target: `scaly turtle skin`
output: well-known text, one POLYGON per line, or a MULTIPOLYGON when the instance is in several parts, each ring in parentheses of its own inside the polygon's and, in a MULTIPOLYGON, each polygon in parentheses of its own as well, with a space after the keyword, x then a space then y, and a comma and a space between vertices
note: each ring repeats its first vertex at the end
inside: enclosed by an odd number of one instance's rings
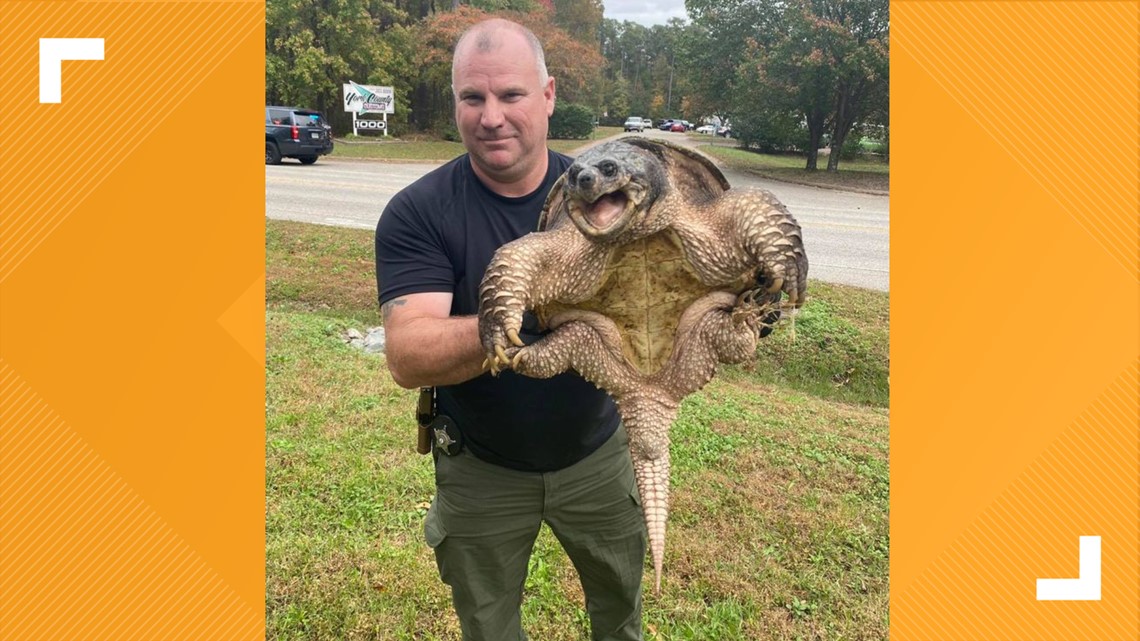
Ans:
POLYGON ((615 400, 630 439, 631 455, 644 511, 658 590, 663 562, 669 474, 669 430, 683 398, 707 384, 719 363, 737 363, 753 355, 760 330, 776 320, 782 291, 793 308, 802 305, 808 268, 799 225, 771 193, 759 190, 731 190, 722 173, 703 155, 682 147, 645 138, 627 137, 598 146, 583 153, 551 189, 537 231, 501 247, 492 259, 480 287, 479 330, 493 373, 506 366, 528 376, 549 377, 571 369, 607 391, 615 400), (525 310, 534 310, 540 321, 554 331, 526 348, 517 337, 525 310))

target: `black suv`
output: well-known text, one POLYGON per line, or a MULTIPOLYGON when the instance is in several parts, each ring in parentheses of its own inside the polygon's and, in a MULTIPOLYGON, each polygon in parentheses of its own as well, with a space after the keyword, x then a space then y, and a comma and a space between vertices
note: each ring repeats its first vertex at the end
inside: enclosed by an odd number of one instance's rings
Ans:
POLYGON ((267 106, 265 110, 266 116, 266 143, 265 160, 266 164, 279 164, 283 157, 297 158, 301 163, 307 165, 316 162, 319 156, 331 153, 334 145, 329 128, 321 114, 316 111, 293 107, 267 106))

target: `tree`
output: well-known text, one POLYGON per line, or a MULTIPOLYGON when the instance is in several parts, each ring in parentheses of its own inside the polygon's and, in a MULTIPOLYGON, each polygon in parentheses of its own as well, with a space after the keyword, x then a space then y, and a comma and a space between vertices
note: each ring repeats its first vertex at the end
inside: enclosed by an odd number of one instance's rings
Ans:
POLYGON ((732 115, 741 84, 738 80, 738 72, 748 52, 750 42, 761 48, 770 47, 779 32, 780 8, 774 0, 686 0, 686 6, 692 23, 680 33, 678 52, 684 79, 689 88, 689 101, 696 115, 715 115, 724 119, 732 115))
POLYGON ((812 14, 806 2, 798 2, 789 6, 783 17, 783 33, 768 47, 761 47, 756 41, 750 41, 741 72, 742 77, 757 86, 758 102, 769 114, 766 119, 770 121, 776 119, 779 113, 795 114, 799 121, 786 136, 789 141, 794 140, 796 126, 806 130, 806 138, 798 146, 806 155, 806 171, 817 170, 818 149, 832 112, 836 73, 831 54, 834 37, 831 25, 812 14))
POLYGON ((603 7, 600 0, 553 0, 554 14, 553 20, 555 25, 564 31, 574 40, 592 47, 598 47, 603 17, 603 7))
POLYGON ((888 111, 889 91, 889 11, 887 0, 814 0, 816 12, 831 24, 838 35, 832 54, 837 73, 831 152, 828 161, 828 171, 837 171, 844 142, 854 127, 869 117, 884 120, 888 111))
MULTIPOLYGON (((538 10, 539 4, 530 0, 469 0, 467 4, 472 7, 486 12, 509 11, 525 13, 531 11, 538 10)), ((459 5, 458 0, 453 1, 453 10, 458 8, 459 5)))
POLYGON ((700 110, 721 115, 730 112, 735 132, 761 147, 794 146, 806 152, 806 169, 817 169, 817 151, 826 132, 830 129, 832 151, 828 160, 828 171, 837 171, 842 144, 855 125, 870 120, 885 120, 887 98, 888 0, 690 0, 686 4, 695 23, 681 41, 686 65, 698 65, 699 73, 686 73, 700 110))
POLYGON ((316 108, 323 112, 337 130, 344 131, 347 127, 348 117, 341 106, 342 84, 350 80, 363 83, 394 86, 397 104, 406 104, 411 85, 405 79, 412 63, 401 50, 401 32, 390 33, 408 18, 398 6, 386 0, 273 0, 266 5, 266 104, 286 104, 316 108))
POLYGON ((446 128, 451 120, 452 102, 450 84, 451 63, 455 43, 466 29, 478 22, 491 17, 501 17, 520 23, 533 31, 543 45, 548 71, 555 78, 558 101, 586 104, 592 109, 598 109, 597 99, 603 61, 596 48, 573 40, 565 31, 554 25, 549 12, 541 9, 527 13, 505 12, 488 13, 468 6, 461 6, 455 11, 436 14, 423 21, 417 29, 417 40, 419 44, 420 77, 425 87, 423 104, 416 107, 424 111, 419 117, 433 128, 446 128))
POLYGON ((619 76, 616 80, 603 79, 603 90, 599 99, 601 104, 601 112, 606 115, 611 124, 617 124, 633 113, 630 97, 630 88, 628 80, 619 76))

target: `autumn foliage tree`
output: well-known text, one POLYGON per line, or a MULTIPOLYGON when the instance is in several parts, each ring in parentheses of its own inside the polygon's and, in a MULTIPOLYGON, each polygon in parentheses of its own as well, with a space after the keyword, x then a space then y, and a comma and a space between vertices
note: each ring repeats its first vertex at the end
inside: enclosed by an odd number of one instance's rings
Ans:
POLYGON ((799 150, 807 154, 806 168, 816 169, 819 145, 831 144, 827 169, 836 170, 845 144, 869 130, 882 137, 888 136, 889 0, 685 0, 690 22, 675 19, 653 26, 604 18, 602 0, 266 0, 266 102, 320 108, 339 134, 347 130, 350 119, 341 106, 341 86, 346 80, 395 87, 396 113, 388 118, 394 134, 415 130, 455 137, 450 77, 452 50, 462 32, 478 21, 498 15, 529 27, 543 43, 549 72, 555 77, 559 104, 580 103, 609 124, 619 124, 626 116, 679 117, 698 122, 715 116, 730 121, 743 144, 765 150, 799 150))
POLYGON ((817 168, 817 150, 830 132, 828 171, 837 170, 843 144, 857 127, 879 124, 886 132, 888 89, 889 9, 888 0, 687 0, 686 5, 693 22, 681 38, 682 64, 694 93, 693 101, 701 111, 727 115, 744 143, 762 148, 795 148, 807 154, 806 169, 817 168))
POLYGON ((820 20, 807 9, 804 3, 795 3, 785 12, 783 33, 766 48, 754 40, 750 40, 739 73, 740 81, 736 108, 737 116, 736 133, 746 142, 759 142, 761 147, 796 147, 806 154, 806 170, 817 170, 817 157, 825 129, 832 121, 837 73, 831 54, 835 37, 831 24, 820 20))
MULTIPOLYGON (((304 106, 321 110, 339 130, 343 131, 349 118, 341 106, 342 84, 349 81, 395 87, 397 104, 406 104, 414 83, 412 57, 407 30, 401 25, 409 20, 407 13, 396 4, 387 0, 272 0, 266 4, 266 103, 304 106)), ((393 121, 402 123, 403 115, 398 112, 393 121)))
POLYGON ((438 13, 425 20, 417 30, 418 58, 421 63, 421 78, 429 88, 433 98, 430 103, 416 106, 432 111, 423 115, 423 121, 439 127, 450 121, 452 105, 450 82, 451 62, 455 44, 466 29, 483 20, 493 17, 500 17, 517 22, 532 30, 543 45, 548 72, 555 78, 558 101, 582 104, 596 109, 597 86, 600 81, 603 60, 596 48, 575 40, 565 31, 554 24, 551 13, 543 9, 522 13, 505 11, 489 13, 470 6, 460 6, 454 11, 438 13))

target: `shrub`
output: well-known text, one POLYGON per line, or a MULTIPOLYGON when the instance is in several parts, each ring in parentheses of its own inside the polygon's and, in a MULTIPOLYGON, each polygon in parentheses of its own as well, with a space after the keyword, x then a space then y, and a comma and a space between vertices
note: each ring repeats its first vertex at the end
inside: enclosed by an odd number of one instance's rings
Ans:
POLYGON ((443 140, 453 142, 462 142, 459 132, 453 121, 442 128, 440 136, 443 140))
POLYGON ((733 134, 745 148, 755 148, 764 153, 771 153, 789 150, 795 148, 800 129, 794 114, 775 111, 763 111, 755 109, 741 109, 732 119, 733 134))
POLYGON ((840 158, 844 160, 852 160, 857 158, 863 153, 863 149, 861 145, 861 135, 853 129, 845 139, 840 152, 840 158))
POLYGON ((590 108, 576 104, 556 104, 554 112, 550 119, 548 137, 555 139, 586 139, 592 134, 594 127, 594 115, 590 108))

